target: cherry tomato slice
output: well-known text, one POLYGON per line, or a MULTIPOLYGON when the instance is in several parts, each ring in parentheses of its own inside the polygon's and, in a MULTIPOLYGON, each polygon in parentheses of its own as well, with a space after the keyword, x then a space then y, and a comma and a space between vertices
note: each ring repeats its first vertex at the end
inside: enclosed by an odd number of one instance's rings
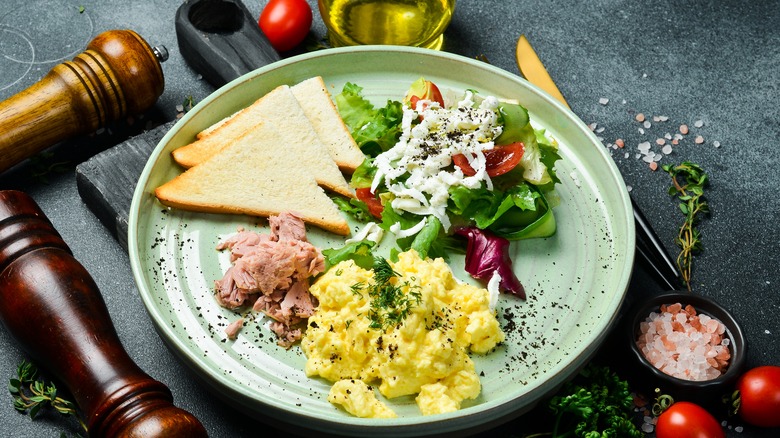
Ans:
POLYGON ((740 406, 738 412, 741 418, 746 422, 756 426, 765 427, 780 427, 780 366, 761 366, 752 369, 743 374, 736 385, 740 395, 740 406))
POLYGON ((676 402, 659 416, 656 425, 656 438, 724 438, 725 436, 723 429, 716 419, 706 410, 698 405, 689 402, 682 401, 676 402))
MULTIPOLYGON (((493 147, 493 149, 484 151, 486 162, 486 167, 488 176, 495 177, 506 173, 515 168, 522 158, 524 151, 524 146, 522 142, 518 142, 507 145, 493 147)), ((476 171, 469 165, 468 160, 463 154, 459 154, 452 157, 454 164, 460 168, 464 175, 471 176, 475 175, 476 171)))
POLYGON ((309 32, 312 22, 312 10, 306 0, 270 0, 262 11, 258 21, 258 25, 276 50, 281 52, 291 50, 303 41, 309 32))
POLYGON ((366 204, 371 215, 380 220, 383 210, 383 206, 377 196, 372 193, 370 188, 360 188, 356 190, 356 194, 358 199, 366 204))
POLYGON ((418 100, 429 100, 433 102, 437 102, 440 106, 444 107, 444 99, 438 87, 432 82, 421 78, 413 83, 405 98, 410 104, 411 108, 416 109, 418 100))

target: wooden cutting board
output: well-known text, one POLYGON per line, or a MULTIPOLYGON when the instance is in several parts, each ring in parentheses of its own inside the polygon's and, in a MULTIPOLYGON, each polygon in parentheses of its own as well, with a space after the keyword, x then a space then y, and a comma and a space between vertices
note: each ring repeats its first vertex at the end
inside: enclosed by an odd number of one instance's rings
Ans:
POLYGON ((175 122, 169 122, 125 141, 92 157, 76 167, 76 179, 78 191, 84 202, 108 229, 127 252, 127 240, 129 212, 134 190, 148 158, 158 143, 171 128, 175 122))

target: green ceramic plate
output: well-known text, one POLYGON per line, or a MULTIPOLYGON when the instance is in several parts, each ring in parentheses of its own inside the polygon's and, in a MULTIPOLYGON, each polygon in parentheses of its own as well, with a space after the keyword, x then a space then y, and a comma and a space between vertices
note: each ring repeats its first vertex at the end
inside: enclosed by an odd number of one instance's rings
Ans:
MULTIPOLYGON (((130 215, 129 250, 134 275, 143 301, 162 339, 214 392, 254 417, 262 416, 286 424, 342 434, 384 436, 417 435, 479 429, 505 421, 525 411, 573 375, 588 360, 606 336, 624 298, 633 265, 634 233, 631 205, 622 177, 603 147, 581 120, 543 92, 516 76, 482 62, 446 53, 413 48, 367 47, 325 50, 285 60, 250 73, 228 84, 197 105, 164 137, 149 159, 135 192, 130 215), (157 201, 152 190, 180 173, 169 152, 192 141, 196 133, 250 103, 280 84, 293 84, 319 74, 336 94, 348 80, 363 87, 367 97, 379 105, 402 97, 411 83, 422 75, 442 88, 460 91, 468 88, 505 98, 515 98, 528 108, 534 123, 549 130, 559 141, 563 160, 558 165, 560 204, 554 209, 559 230, 554 237, 513 243, 511 253, 517 275, 527 290, 526 302, 504 295, 499 302, 499 318, 508 335, 504 346, 486 356, 473 356, 483 385, 482 395, 455 413, 421 417, 412 397, 388 401, 400 417, 389 421, 354 418, 326 402, 329 382, 304 376, 305 358, 297 345, 288 351, 277 346, 262 317, 243 329, 236 341, 226 340, 223 330, 237 315, 218 306, 213 297, 213 284, 229 266, 227 255, 216 252, 215 244, 240 226, 263 229, 264 221, 244 216, 200 214, 166 208, 157 201)), ((309 230, 310 241, 323 248, 340 245, 341 239, 316 229, 309 230)), ((459 278, 468 280, 462 269, 462 258, 453 257, 451 265, 459 278)))

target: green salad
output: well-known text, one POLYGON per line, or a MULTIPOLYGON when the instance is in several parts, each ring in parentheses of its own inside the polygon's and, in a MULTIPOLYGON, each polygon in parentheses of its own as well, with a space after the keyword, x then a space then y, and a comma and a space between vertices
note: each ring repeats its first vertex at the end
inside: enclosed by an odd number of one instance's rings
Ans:
MULTIPOLYGON (((348 82, 334 100, 347 127, 367 158, 354 173, 350 182, 358 198, 336 200, 341 209, 364 221, 375 221, 382 229, 395 234, 398 252, 414 248, 424 257, 446 257, 449 251, 466 251, 467 271, 476 277, 489 280, 497 275, 503 289, 521 296, 522 288, 512 273, 511 266, 499 269, 497 264, 508 262, 507 241, 552 236, 556 229, 553 207, 555 183, 559 182, 554 169, 555 162, 560 159, 555 141, 547 136, 544 130, 533 128, 527 111, 521 104, 481 95, 477 90, 468 90, 446 103, 438 87, 422 77, 413 83, 402 101, 388 100, 384 107, 376 107, 362 95, 362 87, 348 82)), ((338 260, 365 253, 372 242, 361 240, 325 254, 338 260)))

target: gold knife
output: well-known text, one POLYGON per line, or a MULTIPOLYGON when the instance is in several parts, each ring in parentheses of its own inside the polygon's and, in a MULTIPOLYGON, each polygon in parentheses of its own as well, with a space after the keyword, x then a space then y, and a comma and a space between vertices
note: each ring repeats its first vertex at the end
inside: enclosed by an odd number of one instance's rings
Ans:
POLYGON ((518 41, 516 51, 516 59, 520 72, 529 82, 537 86, 561 102, 568 108, 570 108, 562 94, 552 79, 536 53, 524 35, 521 35, 518 41))
MULTIPOLYGON (((680 275, 676 268, 674 263, 667 253, 641 211, 631 198, 637 233, 637 250, 641 257, 648 262, 660 284, 671 289, 679 288, 680 280, 680 275)), ((517 43, 516 58, 519 70, 526 80, 542 89, 568 107, 570 107, 552 79, 536 53, 524 35, 521 35, 517 43)))

